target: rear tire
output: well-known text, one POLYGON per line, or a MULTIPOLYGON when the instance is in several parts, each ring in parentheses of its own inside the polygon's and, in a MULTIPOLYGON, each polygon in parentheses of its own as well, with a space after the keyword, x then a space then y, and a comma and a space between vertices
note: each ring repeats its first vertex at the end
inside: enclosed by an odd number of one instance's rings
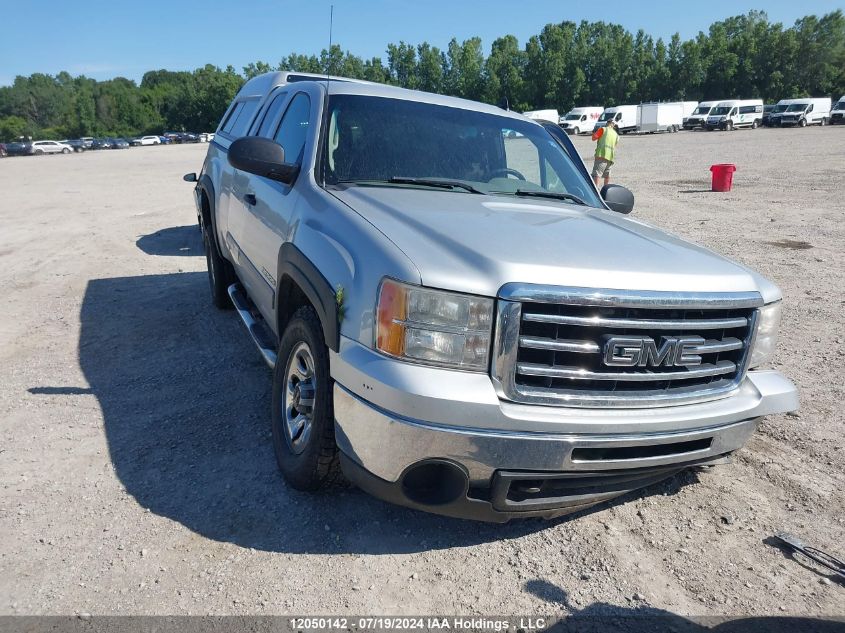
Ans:
POLYGON ((725 126, 726 131, 733 131, 734 127, 733 123, 732 121, 728 121, 725 126))
POLYGON ((67 149, 68 148, 63 148, 62 151, 63 154, 67 154, 71 153, 71 150, 67 149))
POLYGON ((828 124, 828 120, 825 116, 825 118, 822 118, 820 124, 821 126, 825 126, 828 124))
POLYGON ((44 154, 43 150, 40 149, 36 149, 34 153, 35 155, 39 155, 39 156, 44 154))
POLYGON ((329 373, 329 358, 319 319, 312 306, 303 306, 296 311, 286 327, 280 343, 278 357, 273 376, 272 399, 272 436, 274 450, 280 470, 289 486, 302 491, 313 491, 341 483, 343 479, 339 464, 339 454, 334 435, 333 382, 329 373))
POLYGON ((213 303, 217 308, 225 310, 233 308, 228 292, 228 287, 235 282, 235 276, 230 263, 221 256, 210 226, 203 224, 202 234, 207 264, 210 289, 213 303))

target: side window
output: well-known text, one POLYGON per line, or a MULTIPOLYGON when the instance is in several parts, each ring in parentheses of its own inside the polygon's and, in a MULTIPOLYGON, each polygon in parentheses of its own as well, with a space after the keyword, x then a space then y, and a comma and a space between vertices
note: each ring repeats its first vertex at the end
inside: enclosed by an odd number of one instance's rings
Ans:
POLYGON ((228 117, 224 123, 221 127, 221 132, 229 133, 237 120, 238 117, 244 106, 244 102, 238 102, 235 106, 231 111, 228 117))
POLYGON ((282 146, 285 153, 285 162, 301 164, 303 151, 310 121, 310 100, 306 93, 298 93, 291 101, 283 117, 280 125, 273 139, 282 146))
POLYGON ((243 106, 240 111, 230 130, 226 130, 232 137, 237 138, 245 135, 251 121, 252 117, 258 106, 259 101, 256 100, 243 101, 243 106))
POLYGON ((287 95, 287 91, 281 91, 273 99, 265 114, 257 133, 259 136, 270 137, 272 126, 276 121, 279 112, 284 102, 287 95))
POLYGON ((615 117, 615 120, 618 121, 622 119, 622 113, 620 112, 618 112, 615 117))
POLYGON ((810 104, 807 110, 807 113, 809 113, 813 111, 813 104, 810 104))

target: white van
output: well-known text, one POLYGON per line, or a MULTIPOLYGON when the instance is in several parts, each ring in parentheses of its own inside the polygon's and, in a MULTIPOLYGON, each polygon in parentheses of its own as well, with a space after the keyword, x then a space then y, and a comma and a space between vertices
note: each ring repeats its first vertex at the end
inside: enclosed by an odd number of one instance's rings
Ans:
POLYGON ((618 131, 623 134, 630 132, 636 131, 639 124, 639 118, 640 106, 636 105, 621 105, 605 109, 595 124, 593 131, 606 125, 607 121, 612 119, 616 121, 618 131))
POLYGON ((759 99, 752 99, 748 100, 729 100, 718 103, 707 118, 705 125, 708 130, 720 129, 725 130, 732 130, 736 128, 745 127, 756 129, 761 124, 763 115, 763 101, 759 99))
POLYGON ((685 113, 689 114, 697 107, 697 102, 655 102, 640 104, 639 123, 636 131, 645 133, 662 132, 676 132, 682 128, 685 113))
POLYGON ((533 120, 551 122, 557 124, 559 121, 559 112, 555 109, 543 109, 545 110, 528 111, 521 113, 526 117, 533 120))
POLYGON ((707 118, 719 103, 718 101, 705 101, 699 103, 692 113, 683 120, 683 129, 690 130, 700 127, 705 127, 707 118))
POLYGON ((781 126, 798 126, 803 127, 816 124, 821 125, 826 125, 830 117, 831 107, 831 98, 803 98, 794 100, 780 116, 779 122, 781 126))
POLYGON ((593 129, 596 122, 599 118, 604 110, 604 108, 599 106, 594 106, 590 107, 580 107, 574 108, 568 112, 565 116, 561 117, 559 123, 561 128, 568 133, 576 135, 583 133, 590 133, 593 129))
POLYGON ((845 95, 843 95, 837 103, 833 107, 831 111, 830 124, 845 124, 845 95))

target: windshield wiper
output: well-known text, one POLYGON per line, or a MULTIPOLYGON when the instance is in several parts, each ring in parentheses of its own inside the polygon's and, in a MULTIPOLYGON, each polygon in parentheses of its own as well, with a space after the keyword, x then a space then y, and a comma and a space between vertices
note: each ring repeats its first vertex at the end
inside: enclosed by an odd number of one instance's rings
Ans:
POLYGON ((514 193, 514 195, 527 197, 535 197, 564 200, 568 200, 584 206, 589 206, 586 202, 579 197, 573 194, 560 192, 542 191, 538 191, 521 189, 517 189, 514 193))
POLYGON ((459 180, 439 179, 434 179, 410 177, 402 177, 396 176, 389 179, 353 179, 339 180, 334 184, 359 185, 402 184, 406 184, 439 188, 448 190, 461 189, 474 194, 487 194, 487 192, 481 190, 469 184, 459 180))
POLYGON ((458 188, 476 194, 485 194, 487 193, 465 182, 459 180, 443 179, 434 179, 410 177, 393 176, 387 181, 394 184, 408 184, 453 189, 458 188))

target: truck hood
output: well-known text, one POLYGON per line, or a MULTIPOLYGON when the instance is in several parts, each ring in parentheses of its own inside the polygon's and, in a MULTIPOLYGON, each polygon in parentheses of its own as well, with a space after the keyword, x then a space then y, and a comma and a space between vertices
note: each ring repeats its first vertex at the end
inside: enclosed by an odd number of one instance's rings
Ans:
POLYGON ((616 213, 562 202, 409 188, 351 186, 344 189, 334 189, 330 192, 375 226, 409 257, 420 273, 422 285, 495 297, 502 285, 513 282, 575 287, 662 291, 735 292, 760 291, 766 302, 780 298, 779 290, 759 275, 706 249, 616 213))

